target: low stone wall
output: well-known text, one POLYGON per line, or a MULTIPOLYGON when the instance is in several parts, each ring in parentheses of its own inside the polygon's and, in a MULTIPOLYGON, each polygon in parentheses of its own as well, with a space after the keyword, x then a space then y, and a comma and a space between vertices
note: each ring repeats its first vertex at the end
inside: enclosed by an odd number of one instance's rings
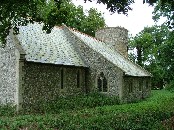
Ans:
POLYGON ((28 108, 39 103, 48 101, 53 100, 60 96, 65 96, 83 93, 85 92, 84 87, 85 89, 85 69, 83 68, 72 67, 64 66, 53 65, 49 64, 45 64, 30 62, 25 62, 24 65, 23 70, 25 74, 24 75, 23 82, 24 80, 23 89, 23 95, 22 99, 23 99, 22 107, 24 108, 28 108), (77 74, 79 70, 80 72, 80 84, 78 88, 77 86, 77 74), (63 68, 63 89, 62 86, 61 71, 63 68))

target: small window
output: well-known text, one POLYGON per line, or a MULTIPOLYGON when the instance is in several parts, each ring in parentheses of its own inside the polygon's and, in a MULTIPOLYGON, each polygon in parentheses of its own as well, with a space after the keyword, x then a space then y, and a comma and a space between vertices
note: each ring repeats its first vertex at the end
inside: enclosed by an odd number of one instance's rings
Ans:
POLYGON ((145 82, 146 89, 150 88, 149 87, 149 83, 147 79, 145 82))
POLYGON ((139 91, 142 91, 143 85, 143 83, 140 79, 139 84, 139 91))
POLYGON ((81 84, 81 82, 80 79, 81 81, 80 77, 81 79, 80 74, 80 70, 78 70, 77 73, 77 88, 80 88, 81 84))
POLYGON ((128 83, 129 93, 132 93, 133 91, 133 85, 132 81, 129 81, 128 83))
POLYGON ((103 71, 101 74, 100 72, 100 76, 99 74, 97 81, 98 85, 98 91, 101 92, 107 92, 108 90, 107 81, 106 76, 105 78, 103 71))
POLYGON ((101 92, 102 90, 102 80, 99 76, 98 78, 98 91, 101 92))
POLYGON ((64 69, 61 69, 61 89, 65 88, 64 87, 64 69))
POLYGON ((107 92, 108 90, 107 85, 107 81, 105 77, 103 79, 103 92, 107 92))

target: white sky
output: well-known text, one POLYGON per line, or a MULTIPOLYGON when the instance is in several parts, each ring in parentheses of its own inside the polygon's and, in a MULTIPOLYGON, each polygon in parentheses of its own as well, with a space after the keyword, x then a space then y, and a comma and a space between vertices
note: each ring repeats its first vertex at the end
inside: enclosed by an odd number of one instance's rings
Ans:
MULTIPOLYGON (((131 34, 134 36, 139 32, 145 27, 147 26, 151 26, 155 24, 152 18, 153 7, 152 7, 147 4, 143 4, 143 0, 135 0, 135 3, 130 6, 134 9, 131 11, 129 11, 128 16, 121 14, 119 14, 115 13, 111 15, 111 14, 107 9, 106 11, 106 6, 102 4, 96 4, 96 1, 92 2, 87 1, 87 3, 84 3, 84 0, 72 0, 73 2, 76 6, 81 5, 83 6, 85 10, 87 9, 88 11, 91 7, 98 8, 96 9, 100 11, 105 14, 104 15, 105 21, 108 27, 114 27, 119 26, 124 27, 129 30, 129 34, 131 34)), ((159 24, 165 21, 164 20, 164 19, 160 21, 159 24)))

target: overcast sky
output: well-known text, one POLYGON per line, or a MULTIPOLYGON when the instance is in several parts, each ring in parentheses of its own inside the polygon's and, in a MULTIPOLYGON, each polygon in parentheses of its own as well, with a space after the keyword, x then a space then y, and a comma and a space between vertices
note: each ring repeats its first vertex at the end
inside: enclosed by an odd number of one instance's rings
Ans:
MULTIPOLYGON (((90 8, 92 7, 96 8, 100 11, 104 13, 104 15, 105 21, 108 27, 114 27, 119 26, 124 27, 130 31, 128 32, 134 36, 139 32, 146 26, 151 26, 155 24, 152 18, 153 7, 152 7, 147 4, 143 4, 143 0, 135 0, 135 3, 130 6, 134 9, 131 11, 129 11, 128 16, 126 16, 122 14, 118 14, 116 13, 111 15, 111 14, 107 9, 106 11, 106 6, 102 4, 96 4, 96 2, 91 2, 87 1, 87 3, 84 3, 84 0, 72 0, 75 5, 81 5, 83 6, 85 10, 90 8)), ((160 23, 162 23, 163 19, 160 23)))

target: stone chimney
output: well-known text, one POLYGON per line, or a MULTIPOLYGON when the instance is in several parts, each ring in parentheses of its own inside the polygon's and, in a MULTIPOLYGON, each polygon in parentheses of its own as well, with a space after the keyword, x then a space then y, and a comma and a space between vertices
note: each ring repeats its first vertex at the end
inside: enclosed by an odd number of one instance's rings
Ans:
POLYGON ((126 57, 128 57, 128 51, 127 47, 128 41, 128 30, 124 28, 120 27, 108 27, 101 29, 97 31, 96 30, 95 37, 98 39, 104 42, 110 47, 115 49, 121 54, 126 57))

